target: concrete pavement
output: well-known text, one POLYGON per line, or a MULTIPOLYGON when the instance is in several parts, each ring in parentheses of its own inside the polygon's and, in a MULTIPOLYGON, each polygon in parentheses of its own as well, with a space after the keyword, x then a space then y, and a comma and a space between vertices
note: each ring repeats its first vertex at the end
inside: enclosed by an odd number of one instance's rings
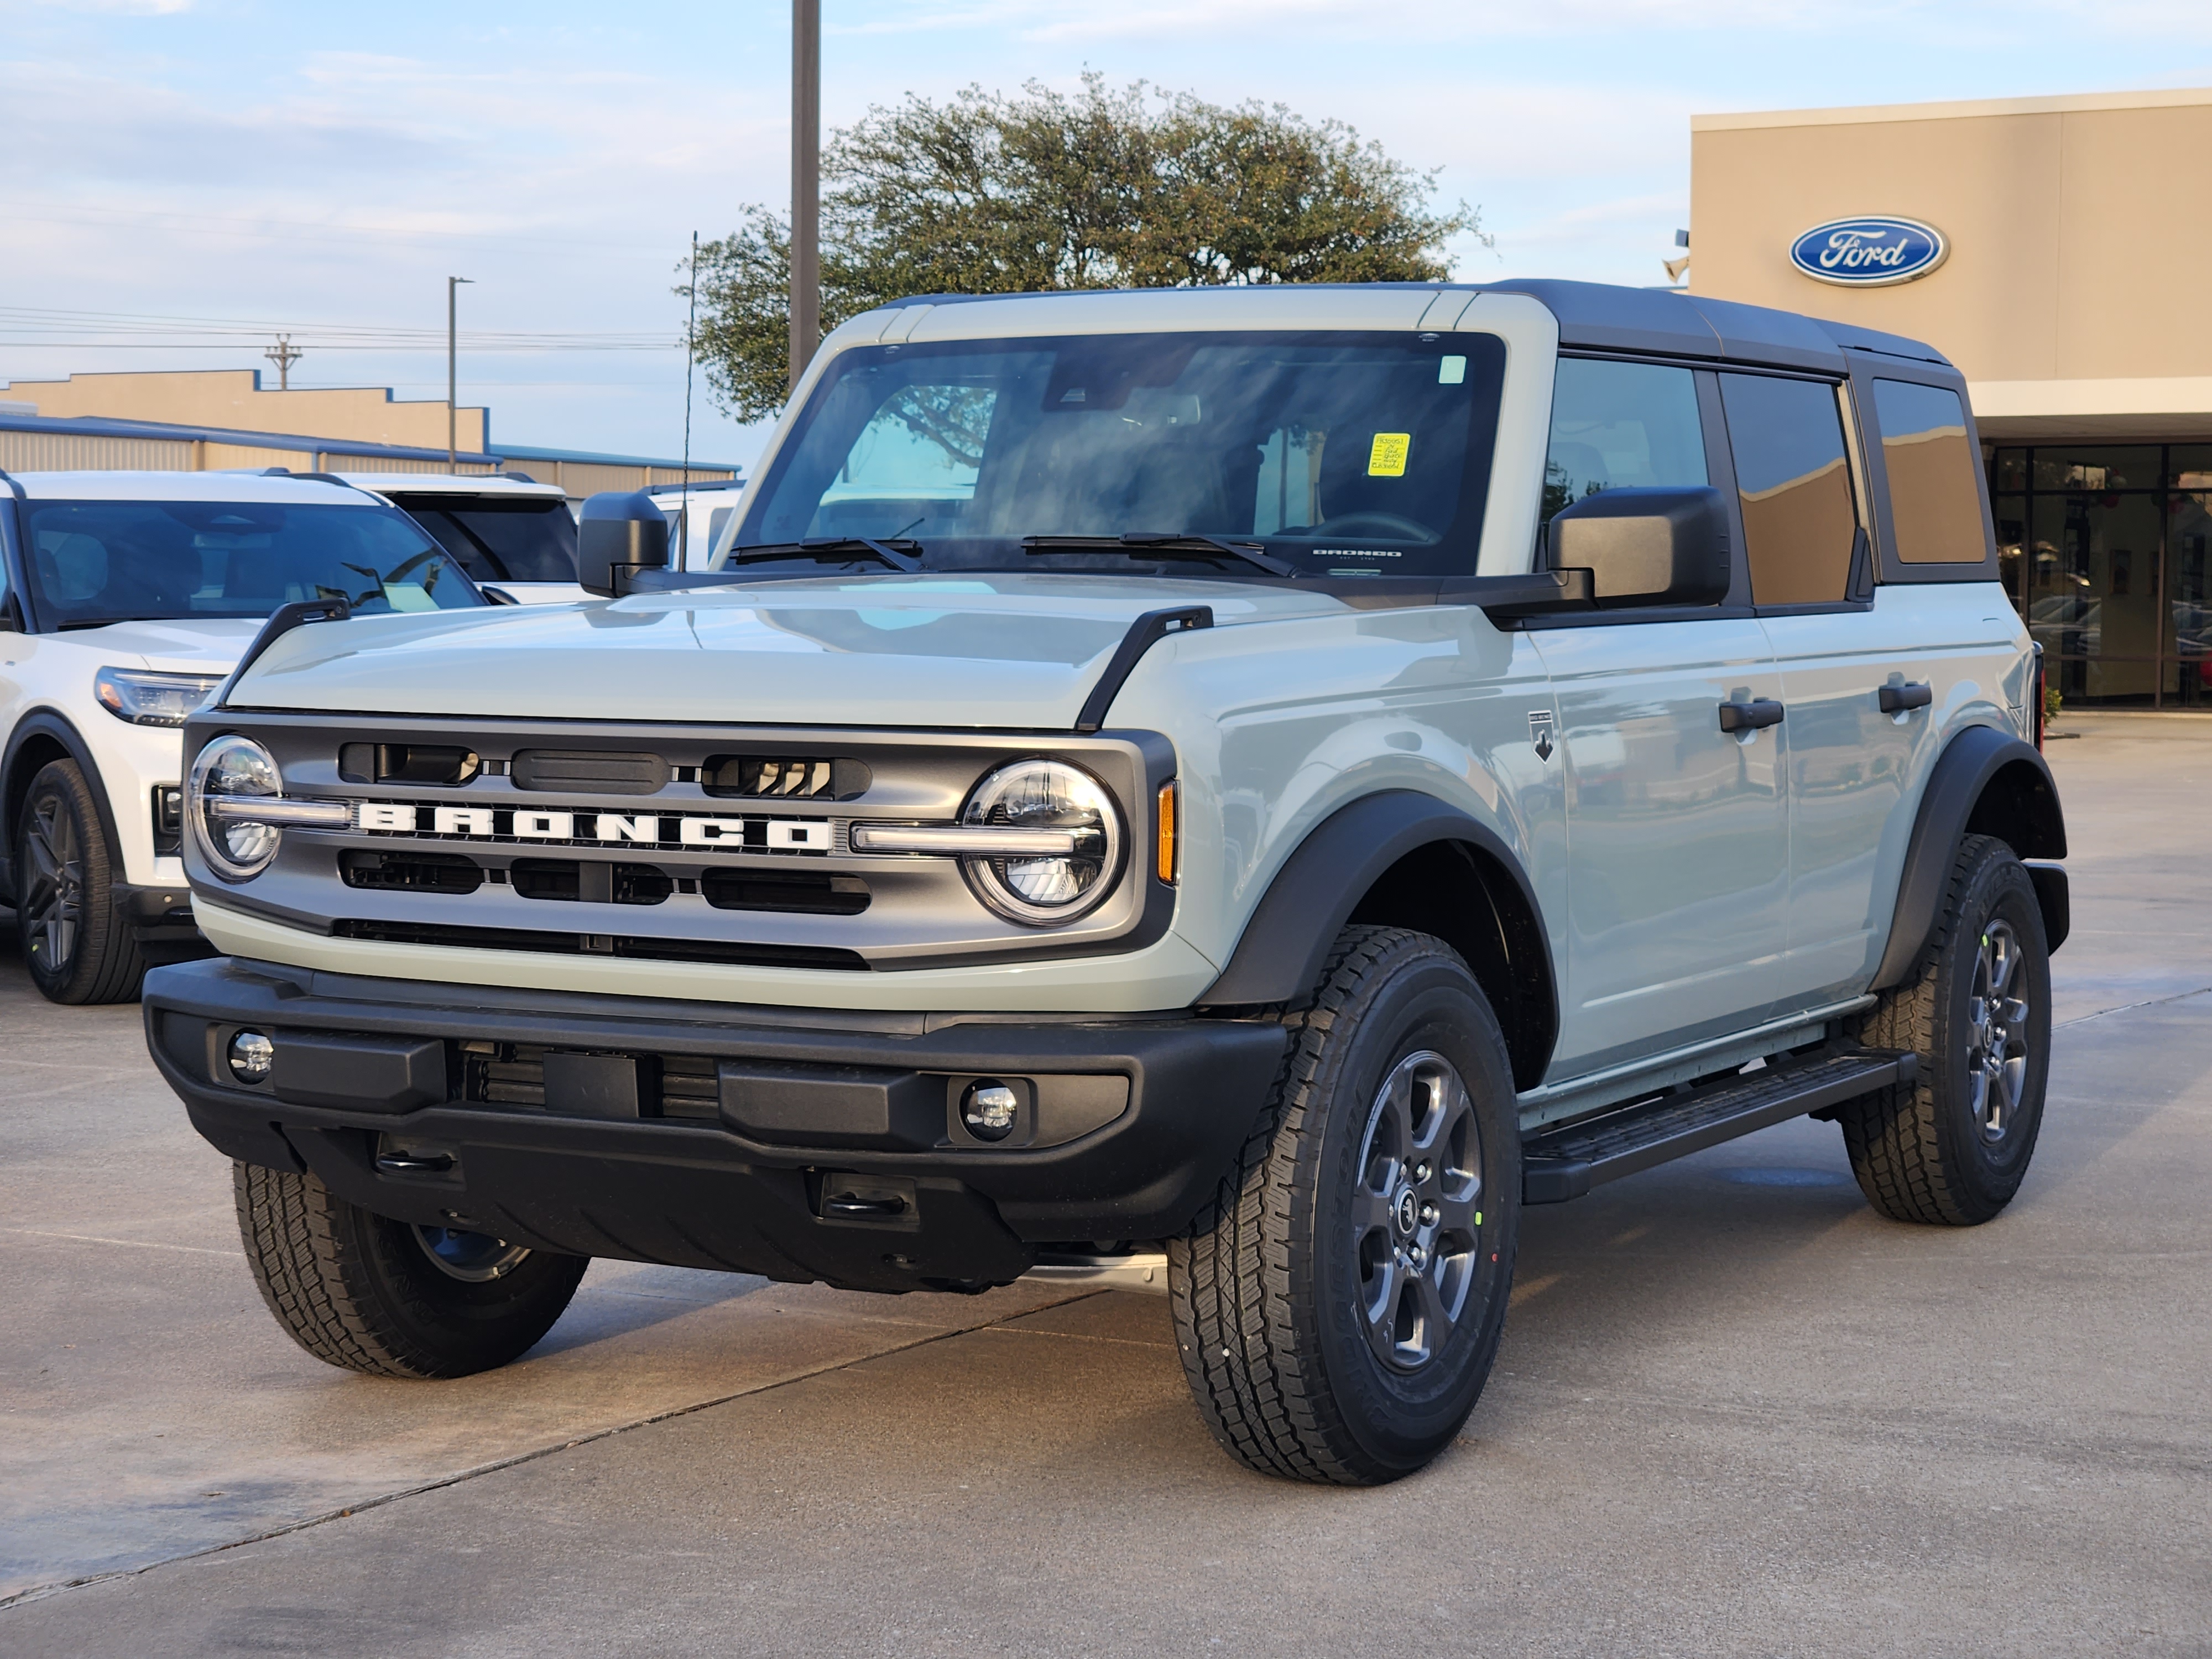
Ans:
POLYGON ((429 1655, 1427 1650, 1553 1653, 2202 1653, 2212 1650, 2212 948, 2203 921, 2212 891, 2212 723, 2081 719, 2050 750, 2069 809, 2077 931, 2057 960, 2060 1030, 2044 1140, 2021 1199, 1990 1226, 1952 1232, 1881 1222, 1859 1200, 1832 1126, 1795 1122, 1530 1216, 1500 1368, 1459 1443, 1425 1474, 1375 1492, 1310 1490, 1248 1474, 1217 1453, 1190 1410, 1158 1299, 1021 1287, 986 1297, 887 1299, 604 1262, 549 1341, 515 1367, 454 1384, 395 1384, 330 1370, 295 1350, 260 1308, 231 1231, 227 1165, 192 1137, 139 1050, 135 1010, 49 1011, 0 963, 9 1090, 0 1109, 0 1651, 15 1654, 292 1652, 429 1655))

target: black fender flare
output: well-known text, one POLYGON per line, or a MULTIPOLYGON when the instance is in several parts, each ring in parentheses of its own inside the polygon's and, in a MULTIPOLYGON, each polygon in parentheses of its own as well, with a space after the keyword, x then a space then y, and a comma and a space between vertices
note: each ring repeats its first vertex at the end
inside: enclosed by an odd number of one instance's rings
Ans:
POLYGON ((101 830, 114 859, 120 860, 120 842, 112 802, 102 775, 87 744, 73 722, 55 708, 41 708, 32 710, 18 722, 0 759, 0 811, 4 811, 4 821, 0 821, 0 869, 6 871, 6 891, 11 902, 15 895, 15 840, 21 803, 39 768, 27 766, 22 751, 32 738, 43 736, 57 743, 84 773, 93 793, 101 830))
MULTIPOLYGON (((2006 841, 2022 860, 2063 859, 2067 851, 2063 813, 2056 785, 2044 757, 2032 745, 1993 726, 1969 726, 1948 741, 1931 771, 1909 842, 1889 939, 1869 988, 1880 992, 1902 982, 1918 959, 1934 927, 1959 842, 1968 833, 1987 833, 2006 841), (2000 786, 1993 800, 1992 782, 2000 786)), ((2070 923, 2066 872, 2054 865, 2029 864, 2051 951, 2063 943, 2070 923)))
POLYGON ((1383 874, 1406 856, 1431 844, 1455 844, 1476 855, 1517 889, 1526 926, 1516 927, 1513 917, 1498 917, 1509 945, 1541 957, 1541 998, 1534 1013, 1538 1029, 1516 1045, 1517 1073, 1523 1054, 1540 1056, 1539 1074, 1556 1043, 1559 1022, 1558 981, 1540 906, 1519 858, 1497 833, 1458 808, 1417 790, 1398 789, 1374 793, 1342 806, 1312 829, 1280 867, 1250 917, 1223 974, 1196 1003, 1200 1008, 1305 1004, 1316 988, 1328 951, 1361 901, 1383 874))

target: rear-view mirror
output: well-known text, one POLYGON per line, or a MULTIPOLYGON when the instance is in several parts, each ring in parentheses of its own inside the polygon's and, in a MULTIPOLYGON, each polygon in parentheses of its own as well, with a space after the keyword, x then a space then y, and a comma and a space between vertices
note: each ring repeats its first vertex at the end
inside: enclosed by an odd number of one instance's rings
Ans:
POLYGON ((1554 571, 1589 570, 1592 598, 1598 607, 1718 605, 1729 592, 1730 571, 1728 517, 1721 490, 1705 487, 1626 487, 1607 489, 1564 507, 1550 522, 1548 562, 1554 571))
POLYGON ((605 492, 587 497, 580 516, 576 547, 577 580, 587 592, 611 599, 628 591, 631 580, 640 571, 666 568, 669 552, 669 526, 666 516, 645 492, 605 492))

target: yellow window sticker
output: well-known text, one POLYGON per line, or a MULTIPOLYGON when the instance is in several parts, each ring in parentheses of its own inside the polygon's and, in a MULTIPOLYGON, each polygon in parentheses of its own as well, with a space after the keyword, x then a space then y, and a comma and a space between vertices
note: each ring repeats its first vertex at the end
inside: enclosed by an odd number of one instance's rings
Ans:
POLYGON ((1405 433, 1377 433, 1373 436, 1367 476, 1398 477, 1405 475, 1412 434, 1405 433))

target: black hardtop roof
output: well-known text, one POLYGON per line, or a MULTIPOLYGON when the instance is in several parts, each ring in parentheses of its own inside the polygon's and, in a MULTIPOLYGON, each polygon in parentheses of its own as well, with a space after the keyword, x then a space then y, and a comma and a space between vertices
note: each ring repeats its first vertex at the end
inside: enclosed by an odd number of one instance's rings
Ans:
POLYGON ((1559 321, 1562 345, 1726 359, 1836 372, 1844 369, 1844 349, 1865 350, 1948 367, 1948 361, 1935 348, 1909 338, 1794 313, 1667 289, 1641 289, 1559 280, 1534 279, 1472 285, 1481 291, 1525 294, 1544 304, 1559 321))
MULTIPOLYGON (((1736 361, 1840 374, 1847 368, 1844 350, 1862 350, 1949 368, 1949 360, 1932 346, 1906 337, 1796 313, 1698 295, 1677 289, 1631 287, 1554 279, 1512 279, 1493 283, 1435 283, 1313 284, 1317 287, 1443 289, 1527 295, 1546 306, 1559 320, 1562 346, 1736 361)), ((919 294, 884 302, 884 307, 985 302, 1016 295, 919 294)), ((1103 290, 1049 290, 1054 295, 1103 290)))

